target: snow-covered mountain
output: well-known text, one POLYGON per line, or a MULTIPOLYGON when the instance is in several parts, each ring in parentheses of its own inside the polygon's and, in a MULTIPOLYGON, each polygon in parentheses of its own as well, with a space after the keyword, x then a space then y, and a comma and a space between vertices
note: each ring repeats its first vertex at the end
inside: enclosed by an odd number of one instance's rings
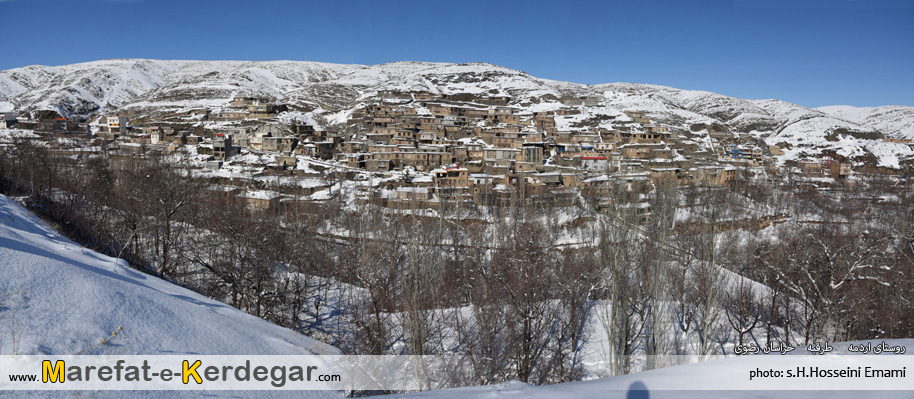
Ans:
MULTIPOLYGON (((178 112, 199 108, 220 109, 236 96, 258 96, 284 103, 294 110, 323 114, 332 122, 342 122, 355 109, 375 99, 380 90, 425 91, 448 94, 471 93, 512 97, 512 104, 530 112, 561 108, 560 98, 590 97, 599 101, 583 108, 594 118, 626 120, 621 110, 643 111, 653 120, 686 129, 694 123, 719 123, 738 131, 754 133, 771 145, 782 144, 789 148, 788 157, 812 156, 824 150, 859 159, 874 154, 879 165, 897 167, 900 160, 914 155, 909 147, 880 144, 882 138, 914 138, 914 107, 894 106, 873 108, 827 107, 812 109, 777 100, 746 100, 703 91, 682 90, 663 86, 628 83, 587 85, 536 78, 524 72, 484 63, 453 64, 417 62, 399 62, 372 66, 290 61, 249 62, 243 61, 171 61, 132 59, 99 61, 61 66, 29 66, 0 72, 0 102, 21 111, 54 110, 63 115, 84 115, 131 109, 145 114, 178 112)), ((557 120, 558 127, 570 126, 557 120)))
POLYGON ((157 355, 190 353, 212 355, 283 355, 338 354, 338 349, 250 315, 232 307, 125 266, 123 260, 116 266, 115 259, 85 248, 62 236, 35 216, 6 196, 0 196, 0 321, 0 354, 66 354, 157 355))

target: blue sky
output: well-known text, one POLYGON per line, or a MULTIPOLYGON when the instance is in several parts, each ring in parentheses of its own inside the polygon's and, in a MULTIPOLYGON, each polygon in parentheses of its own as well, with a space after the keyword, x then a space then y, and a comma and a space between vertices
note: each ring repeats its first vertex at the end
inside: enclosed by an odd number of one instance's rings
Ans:
POLYGON ((914 105, 914 0, 870 0, 574 1, 475 1, 393 1, 111 0, 0 0, 0 33, 6 49, 0 57, 0 70, 34 64, 57 65, 112 58, 275 60, 301 60, 340 63, 375 64, 405 60, 449 62, 487 62, 525 71, 536 77, 590 84, 623 81, 705 90, 743 98, 776 98, 811 107, 838 104, 862 106, 891 105, 914 105))

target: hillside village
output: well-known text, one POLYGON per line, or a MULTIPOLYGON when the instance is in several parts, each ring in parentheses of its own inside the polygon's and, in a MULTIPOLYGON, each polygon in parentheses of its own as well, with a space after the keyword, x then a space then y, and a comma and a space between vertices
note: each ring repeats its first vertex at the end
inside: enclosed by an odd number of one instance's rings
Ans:
POLYGON ((626 1, 452 3, 448 2, 162 1, 129 0, 63 1, 0 0, 1 29, 13 44, 0 63, 0 393, 26 397, 453 398, 519 399, 654 398, 914 398, 906 349, 914 349, 914 96, 914 0, 672 2, 626 1))
MULTIPOLYGON (((335 110, 282 103, 264 96, 237 95, 214 106, 172 110, 127 107, 94 115, 65 117, 53 111, 8 112, 2 118, 11 129, 0 130, 0 174, 4 187, 77 238, 148 273, 174 281, 250 313, 354 353, 461 353, 486 359, 488 347, 536 336, 571 368, 542 368, 542 384, 565 373, 623 373, 651 368, 636 361, 650 333, 679 348, 677 353, 729 352, 751 332, 765 342, 808 342, 833 327, 848 340, 873 337, 873 329, 891 325, 887 337, 910 336, 906 313, 884 312, 910 291, 910 155, 914 147, 908 139, 855 130, 828 130, 826 135, 843 143, 866 139, 868 148, 896 151, 899 169, 810 147, 780 145, 755 131, 743 132, 725 123, 662 123, 636 107, 616 107, 609 96, 520 98, 489 93, 436 94, 428 91, 387 89, 365 94, 359 102, 335 110), (478 319, 505 305, 517 312, 497 311, 502 324, 464 323, 462 308, 478 319), (616 334, 610 351, 626 354, 607 364, 601 334, 617 328, 634 338, 616 334), (569 333, 583 329, 596 331, 591 345, 563 346, 569 333), (439 330, 434 347, 400 348, 406 341, 439 330), (586 314, 609 301, 619 310, 608 323, 586 314), (736 308, 737 299, 753 297, 753 291, 765 295, 765 302, 736 308), (530 306, 539 307, 536 323, 561 323, 554 329, 527 323, 530 306), (687 318, 655 329, 649 317, 687 318), (426 308, 419 324, 395 315, 426 308), (704 299, 709 292, 729 301, 726 307, 704 299), (719 333, 713 342, 702 335, 714 324, 719 333), (521 296, 490 296, 515 289, 527 290, 521 296), (447 346, 454 335, 466 340, 457 349, 447 346), (818 156, 793 160, 803 150, 818 156), (842 276, 851 276, 855 289, 847 288, 842 276), (865 306, 852 299, 865 291, 865 306), (610 288, 630 294, 609 296, 610 288), (783 253, 807 256, 794 261, 783 253)), ((517 367, 518 380, 529 380, 531 374, 517 367)), ((515 354, 531 349, 517 344, 515 354)))
MULTIPOLYGON (((784 149, 721 124, 692 124, 687 128, 652 122, 642 111, 624 110, 614 115, 588 113, 586 106, 600 105, 599 97, 563 97, 558 108, 540 112, 513 105, 511 96, 462 93, 449 95, 420 91, 381 90, 374 101, 353 111, 342 128, 328 129, 310 118, 287 118, 289 107, 257 97, 235 96, 226 108, 204 109, 148 117, 135 112, 108 114, 86 122, 76 122, 51 111, 33 113, 31 119, 18 120, 15 112, 4 113, 4 126, 30 130, 53 144, 52 154, 89 156, 95 154, 115 158, 169 156, 173 159, 186 159, 199 176, 215 179, 227 194, 245 198, 251 207, 274 211, 303 202, 326 201, 341 194, 343 185, 335 179, 355 181, 355 201, 398 209, 438 209, 442 202, 476 205, 505 205, 513 198, 557 204, 571 204, 582 190, 603 198, 609 187, 622 185, 632 192, 646 194, 663 181, 721 187, 748 170, 786 171, 813 182, 820 178, 845 179, 855 174, 851 161, 834 153, 787 163, 777 161, 784 149)), ((910 139, 881 139, 887 143, 914 148, 910 139)), ((623 204, 644 213, 651 212, 647 204, 623 204)), ((873 167, 860 172, 873 173, 873 167)), ((609 205, 606 197, 599 204, 609 205)))

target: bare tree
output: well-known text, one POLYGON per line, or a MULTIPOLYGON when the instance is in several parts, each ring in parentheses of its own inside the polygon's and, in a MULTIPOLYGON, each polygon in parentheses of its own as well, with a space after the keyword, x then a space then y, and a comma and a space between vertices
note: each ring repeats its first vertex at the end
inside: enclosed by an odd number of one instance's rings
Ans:
POLYGON ((738 335, 738 344, 742 346, 744 343, 744 338, 747 334, 751 334, 762 316, 762 312, 761 305, 758 303, 755 292, 750 282, 743 278, 739 278, 735 290, 726 294, 726 313, 727 319, 730 325, 738 335))

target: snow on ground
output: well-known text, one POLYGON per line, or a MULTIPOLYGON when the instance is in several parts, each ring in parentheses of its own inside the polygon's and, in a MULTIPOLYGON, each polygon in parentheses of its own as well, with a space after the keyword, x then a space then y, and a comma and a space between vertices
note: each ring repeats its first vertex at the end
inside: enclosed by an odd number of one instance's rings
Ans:
POLYGON ((115 259, 84 248, 60 235, 49 226, 7 197, 0 196, 0 291, 3 296, 0 316, 5 320, 0 329, 0 354, 149 354, 272 355, 337 354, 337 349, 162 280, 126 267, 122 260, 116 267, 115 259), (99 345, 100 339, 106 339, 120 327, 122 331, 108 345, 99 345), (11 323, 8 317, 15 311, 15 345, 11 339, 11 323))
MULTIPOLYGON (((734 386, 747 377, 748 372, 763 363, 758 357, 778 356, 773 362, 786 368, 792 368, 794 356, 768 355, 757 355, 721 359, 700 363, 670 367, 638 373, 587 381, 540 386, 534 386, 515 381, 504 384, 402 394, 390 396, 414 399, 468 398, 491 399, 544 399, 627 398, 631 399, 666 398, 686 399, 725 398, 735 399, 768 398, 790 399, 822 397, 856 399, 862 398, 909 399, 914 396, 911 391, 861 391, 849 390, 807 391, 778 390, 779 381, 792 381, 788 379, 776 379, 758 380, 750 386, 768 390, 683 390, 683 387, 707 386, 711 389, 718 386, 734 386)), ((841 369, 856 364, 855 360, 843 355, 825 355, 815 362, 822 368, 841 369)), ((914 348, 914 339, 885 341, 890 345, 902 345, 914 348)), ((864 389, 880 387, 879 383, 874 382, 870 385, 859 385, 854 388, 864 389)), ((797 351, 796 354, 809 355, 803 351, 797 351)), ((839 379, 832 378, 826 380, 835 381, 839 379)))
POLYGON ((279 114, 277 117, 279 121, 285 124, 290 124, 295 123, 311 125, 314 129, 320 131, 325 128, 313 118, 313 113, 295 112, 291 112, 287 111, 279 114))
POLYGON ((838 118, 865 125, 874 127, 890 138, 914 139, 914 107, 906 106, 857 107, 840 105, 815 108, 817 110, 838 118))
POLYGON ((0 129, 0 143, 7 143, 11 142, 14 138, 38 138, 39 136, 35 134, 32 130, 10 129, 0 129))
MULTIPOLYGON (((164 355, 187 354, 214 355, 279 355, 340 354, 336 348, 247 314, 237 309, 127 267, 123 260, 116 266, 115 259, 84 248, 62 236, 8 197, 0 196, 0 333, 0 354, 164 355)), ((252 397, 279 396, 302 397, 302 392, 225 391, 215 396, 252 397)), ((163 393, 152 391, 92 392, 92 396, 115 397, 160 397, 163 393)), ((19 392, 15 395, 69 397, 71 392, 19 392)), ((307 392, 307 397, 326 398, 341 397, 338 391, 307 392)), ((200 392, 170 392, 164 396, 198 397, 200 392)))

